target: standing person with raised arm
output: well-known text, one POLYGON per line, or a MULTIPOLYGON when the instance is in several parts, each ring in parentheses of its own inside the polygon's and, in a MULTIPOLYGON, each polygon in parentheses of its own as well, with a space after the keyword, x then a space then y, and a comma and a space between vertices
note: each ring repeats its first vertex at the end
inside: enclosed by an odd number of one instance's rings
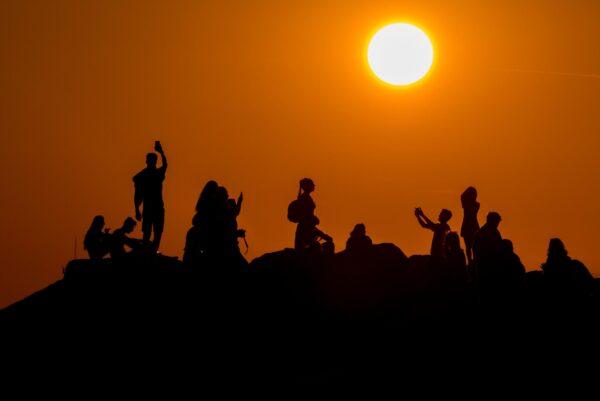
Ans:
POLYGON ((135 189, 134 201, 135 207, 135 215, 137 220, 142 222, 143 241, 146 245, 150 244, 150 239, 153 233, 152 249, 158 252, 164 227, 164 219, 165 213, 162 192, 163 183, 167 168, 167 160, 160 142, 156 140, 155 145, 155 150, 161 157, 161 167, 157 168, 158 157, 156 153, 148 153, 146 157, 146 168, 137 174, 133 178, 135 189), (139 210, 143 204, 143 211, 139 210))
POLYGON ((440 260, 445 259, 445 242, 446 236, 450 230, 448 223, 452 216, 451 210, 443 209, 440 213, 438 219, 440 223, 435 223, 426 216, 420 207, 415 209, 415 215, 420 225, 424 228, 431 230, 434 234, 431 247, 431 255, 433 259, 440 260))

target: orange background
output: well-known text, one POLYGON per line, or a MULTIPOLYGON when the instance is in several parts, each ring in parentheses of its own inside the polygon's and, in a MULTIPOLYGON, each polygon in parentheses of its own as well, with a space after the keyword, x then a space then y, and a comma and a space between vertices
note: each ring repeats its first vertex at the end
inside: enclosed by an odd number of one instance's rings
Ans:
POLYGON ((442 206, 454 210, 453 229, 461 227, 460 192, 468 185, 478 186, 482 207, 480 221, 490 209, 503 214, 502 233, 515 241, 516 250, 530 269, 543 262, 549 237, 562 236, 573 256, 583 260, 594 273, 600 273, 600 253, 597 249, 600 195, 598 151, 600 78, 576 74, 600 74, 600 5, 590 1, 446 1, 323 1, 290 3, 278 1, 5 1, 0 2, 0 176, 3 188, 0 200, 0 306, 4 306, 61 277, 61 268, 73 256, 75 236, 80 243, 94 214, 104 214, 113 230, 133 211, 132 176, 144 166, 144 157, 158 137, 163 142, 170 164, 165 190, 167 219, 163 251, 180 256, 198 194, 205 181, 212 178, 227 186, 233 196, 244 190, 246 201, 239 225, 248 229, 251 257, 292 245, 294 226, 285 219, 287 203, 296 195, 298 179, 308 175, 317 182, 315 198, 322 229, 333 235, 340 250, 354 224, 363 221, 375 242, 395 242, 407 253, 427 253, 431 235, 416 224, 412 209, 419 205, 433 218, 442 206), (436 48, 435 68, 423 82, 408 89, 393 89, 377 81, 366 67, 365 52, 369 36, 383 24, 396 21, 414 22, 430 34, 436 48), (576 75, 537 73, 528 70, 568 72, 576 75))

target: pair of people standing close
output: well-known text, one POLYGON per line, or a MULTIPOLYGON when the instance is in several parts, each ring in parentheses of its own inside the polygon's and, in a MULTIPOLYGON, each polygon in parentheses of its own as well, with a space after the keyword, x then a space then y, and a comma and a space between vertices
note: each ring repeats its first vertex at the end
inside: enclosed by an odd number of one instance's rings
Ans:
MULTIPOLYGON (((456 241, 458 238, 451 237, 447 245, 447 237, 451 231, 448 223, 452 217, 452 211, 444 209, 440 212, 437 223, 428 218, 424 213, 421 208, 415 208, 415 214, 417 220, 421 226, 434 232, 431 249, 431 255, 434 260, 444 260, 448 254, 458 254, 460 249, 460 241, 456 241)), ((477 200, 477 192, 474 187, 470 187, 465 190, 461 196, 461 202, 464 214, 460 234, 464 241, 466 250, 466 257, 469 264, 472 264, 474 259, 474 245, 476 236, 480 229, 477 216, 480 206, 477 200)))
POLYGON ((228 265, 239 265, 243 266, 247 263, 240 252, 238 242, 239 238, 245 239, 245 230, 238 228, 237 218, 240 214, 243 202, 242 192, 237 199, 230 199, 227 189, 221 186, 215 181, 209 181, 202 190, 196 205, 196 213, 192 221, 192 226, 187 234, 183 260, 187 265, 196 267, 202 265, 220 263, 228 265))

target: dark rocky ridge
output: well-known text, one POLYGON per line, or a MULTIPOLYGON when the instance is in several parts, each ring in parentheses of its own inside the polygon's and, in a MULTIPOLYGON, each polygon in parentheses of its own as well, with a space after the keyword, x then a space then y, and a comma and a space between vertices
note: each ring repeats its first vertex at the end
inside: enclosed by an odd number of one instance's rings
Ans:
POLYGON ((435 378, 453 380, 466 374, 456 364, 468 366, 472 375, 491 375, 509 362, 514 374, 563 370, 565 363, 580 368, 584 360, 594 360, 593 340, 598 333, 597 323, 600 310, 597 290, 579 298, 550 291, 541 272, 529 272, 522 286, 489 299, 470 282, 467 272, 453 271, 429 263, 427 257, 408 257, 392 244, 380 244, 365 252, 330 255, 299 253, 290 249, 257 257, 244 272, 237 266, 215 266, 192 270, 172 258, 150 256, 124 259, 120 262, 77 260, 66 265, 64 279, 1 311, 1 320, 11 333, 36 331, 40 348, 47 343, 61 350, 63 356, 85 353, 86 357, 78 366, 94 370, 103 359, 119 360, 137 371, 149 371, 193 361, 201 382, 278 381, 282 383, 378 381, 393 382, 435 378))

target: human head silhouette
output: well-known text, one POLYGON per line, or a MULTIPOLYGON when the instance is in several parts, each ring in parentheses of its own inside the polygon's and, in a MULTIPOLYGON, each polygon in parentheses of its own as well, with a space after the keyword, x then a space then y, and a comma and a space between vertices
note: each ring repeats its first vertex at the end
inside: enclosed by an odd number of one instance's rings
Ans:
POLYGON ((489 212, 487 216, 486 221, 487 225, 492 227, 497 229, 502 219, 498 212, 489 212))
POLYGON ((300 182, 300 186, 301 190, 307 193, 312 193, 315 189, 315 185, 312 179, 308 178, 303 178, 300 182))
POLYGON ((152 169, 156 168, 158 160, 158 157, 156 153, 151 152, 146 155, 146 163, 147 167, 152 169))
POLYGON ((476 201, 478 195, 477 192, 476 188, 470 186, 462 193, 461 198, 462 201, 472 203, 476 201))
POLYGON ((438 220, 442 223, 446 223, 450 220, 452 216, 452 212, 451 211, 446 209, 442 209, 439 215, 438 220))
POLYGON ((446 248, 449 250, 453 251, 460 250, 460 238, 457 232, 450 232, 446 237, 445 242, 446 248))
POLYGON ((200 195, 200 198, 210 197, 211 196, 215 193, 219 186, 217 182, 213 180, 209 180, 204 186, 200 195))
POLYGON ((128 234, 132 232, 135 228, 137 224, 135 220, 133 218, 129 217, 127 217, 123 224, 123 226, 122 228, 124 232, 128 234))
POLYGON ((366 235, 366 228, 364 224, 363 223, 359 223, 358 225, 357 223, 350 234, 351 237, 362 237, 366 235))
POLYGON ((196 205, 196 212, 206 213, 210 212, 214 205, 216 197, 216 193, 219 186, 217 182, 213 180, 211 180, 206 183, 201 192, 196 205))
POLYGON ((547 256, 548 254, 548 259, 563 259, 568 257, 568 252, 564 244, 561 239, 557 238, 552 238, 549 243, 548 251, 547 256))
POLYGON ((99 215, 95 216, 90 226, 89 231, 100 231, 104 228, 105 224, 105 220, 103 216, 99 215))

